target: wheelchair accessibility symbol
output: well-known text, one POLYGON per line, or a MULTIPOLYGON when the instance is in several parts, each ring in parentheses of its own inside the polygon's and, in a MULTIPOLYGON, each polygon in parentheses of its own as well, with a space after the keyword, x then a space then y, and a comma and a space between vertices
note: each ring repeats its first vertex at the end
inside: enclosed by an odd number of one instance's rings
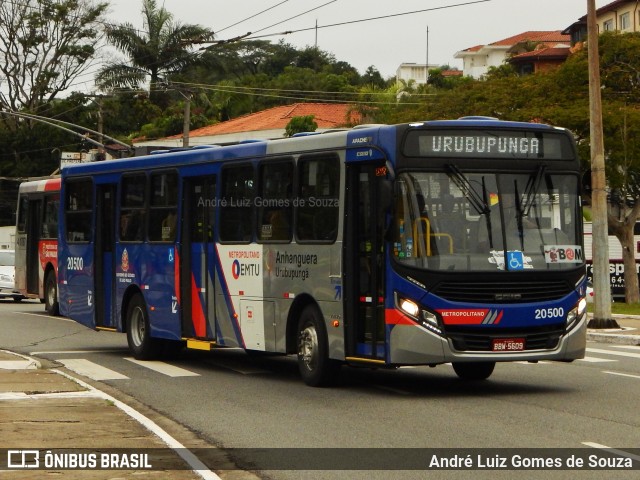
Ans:
POLYGON ((507 251, 508 271, 519 270, 524 270, 524 256, 522 252, 518 251, 507 251))

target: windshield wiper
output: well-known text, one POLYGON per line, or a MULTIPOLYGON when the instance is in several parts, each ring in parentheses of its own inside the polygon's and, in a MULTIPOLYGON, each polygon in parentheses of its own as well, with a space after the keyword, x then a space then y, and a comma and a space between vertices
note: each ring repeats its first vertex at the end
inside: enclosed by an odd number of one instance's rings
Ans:
POLYGON ((484 214, 486 219, 488 240, 490 248, 493 248, 493 244, 491 226, 490 209, 484 175, 482 178, 482 197, 478 194, 467 177, 454 165, 449 164, 445 166, 448 170, 447 174, 462 192, 469 201, 478 214, 484 214))
POLYGON ((483 193, 482 197, 474 190, 469 180, 456 166, 450 164, 446 166, 449 171, 447 174, 470 201, 475 210, 480 214, 489 214, 490 210, 488 204, 486 190, 484 183, 484 176, 483 179, 483 193))
POLYGON ((543 177, 546 166, 541 164, 537 169, 535 178, 531 182, 531 177, 525 188, 524 197, 526 198, 522 204, 522 216, 528 216, 533 203, 532 199, 537 192, 543 177))
POLYGON ((523 219, 524 215, 523 211, 523 207, 519 193, 518 188, 518 182, 514 178, 514 190, 516 214, 516 221, 520 242, 521 250, 524 251, 524 234, 523 219))

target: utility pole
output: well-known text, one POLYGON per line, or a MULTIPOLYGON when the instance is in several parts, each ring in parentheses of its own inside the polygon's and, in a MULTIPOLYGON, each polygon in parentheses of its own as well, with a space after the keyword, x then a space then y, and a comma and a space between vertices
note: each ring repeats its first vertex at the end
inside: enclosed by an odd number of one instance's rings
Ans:
POLYGON ((589 328, 610 328, 618 326, 611 314, 611 297, 609 271, 607 200, 602 114, 598 30, 597 26, 595 0, 587 0, 587 7, 589 90, 590 118, 591 170, 592 208, 592 247, 594 296, 594 316, 588 323, 589 328))
POLYGON ((426 53, 425 74, 425 85, 427 85, 429 76, 428 70, 429 68, 429 29, 427 25, 426 36, 426 53))
POLYGON ((187 92, 187 94, 183 95, 185 99, 184 111, 183 134, 183 147, 189 147, 190 121, 190 112, 191 96, 191 92, 187 92))

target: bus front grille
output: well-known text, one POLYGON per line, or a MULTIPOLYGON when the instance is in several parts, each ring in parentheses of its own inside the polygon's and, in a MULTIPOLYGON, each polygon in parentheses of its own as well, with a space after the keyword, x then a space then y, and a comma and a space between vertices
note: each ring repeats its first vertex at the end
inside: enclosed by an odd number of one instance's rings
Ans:
POLYGON ((432 293, 449 301, 476 303, 525 303, 529 302, 559 300, 572 292, 572 287, 564 281, 528 281, 526 282, 442 282, 435 287, 432 293))
POLYGON ((531 329, 511 329, 479 333, 477 329, 467 329, 458 327, 454 329, 448 328, 446 334, 451 341, 455 350, 462 351, 492 351, 493 340, 497 338, 522 338, 525 342, 525 351, 534 350, 546 350, 556 348, 561 337, 564 333, 564 326, 557 325, 531 329))

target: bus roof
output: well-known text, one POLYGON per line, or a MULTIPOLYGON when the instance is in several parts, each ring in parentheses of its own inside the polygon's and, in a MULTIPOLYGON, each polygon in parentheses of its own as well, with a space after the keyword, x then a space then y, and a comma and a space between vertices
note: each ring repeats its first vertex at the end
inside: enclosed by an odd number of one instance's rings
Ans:
POLYGON ((19 189, 19 193, 32 193, 36 192, 59 191, 60 189, 60 184, 61 180, 59 176, 51 178, 27 181, 20 184, 19 189))
MULTIPOLYGON (((360 148, 377 143, 383 137, 395 139, 395 131, 416 128, 489 128, 567 131, 563 128, 554 127, 544 124, 500 120, 490 117, 480 117, 474 116, 451 120, 430 120, 397 125, 387 125, 381 124, 363 125, 349 129, 327 132, 311 135, 301 135, 288 138, 242 142, 230 145, 215 145, 163 150, 158 150, 149 155, 122 159, 78 164, 65 167, 62 171, 62 176, 77 176, 148 168, 152 164, 154 168, 167 168, 207 162, 227 161, 232 159, 245 160, 271 154, 301 153, 316 148, 360 148)), ((375 159, 364 155, 356 159, 362 161, 375 159)), ((355 161, 354 157, 348 157, 346 161, 355 161)))

